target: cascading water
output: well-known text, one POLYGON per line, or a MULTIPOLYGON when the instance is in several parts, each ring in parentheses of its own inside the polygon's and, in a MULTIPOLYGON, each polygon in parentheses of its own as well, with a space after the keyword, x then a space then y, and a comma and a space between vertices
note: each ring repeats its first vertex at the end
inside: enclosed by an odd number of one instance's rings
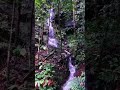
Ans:
POLYGON ((72 65, 72 60, 70 59, 72 59, 70 55, 69 58, 69 69, 70 73, 69 78, 65 84, 63 86, 63 90, 70 90, 70 84, 73 79, 74 79, 74 75, 76 71, 75 66, 72 65))
MULTIPOLYGON (((55 37, 54 27, 53 27, 52 23, 55 16, 54 11, 54 10, 52 7, 49 11, 50 16, 47 20, 47 26, 49 30, 48 41, 48 45, 49 45, 55 48, 59 47, 58 44, 58 42, 56 38, 55 37)), ((77 71, 76 70, 74 65, 72 65, 72 57, 70 56, 69 56, 68 60, 69 58, 69 63, 68 63, 70 74, 68 79, 64 85, 62 87, 63 90, 70 90, 71 86, 71 83, 74 79, 75 78, 74 75, 77 71)), ((84 32, 84 21, 85 23, 84 18, 84 6, 83 8, 84 4, 85 3, 80 3, 81 9, 78 10, 81 10, 77 12, 81 14, 79 16, 83 18, 79 20, 81 20, 80 27, 81 25, 80 29, 77 29, 78 33, 79 32, 83 30, 84 32)), ((74 25, 74 21, 70 22, 68 22, 65 26, 69 27, 70 26, 74 27, 71 25, 74 25)), ((81 34, 81 38, 78 40, 80 41, 84 40, 83 39, 81 34)), ((35 85, 40 85, 38 83, 40 82, 36 82, 35 85)), ((83 0, 80 2, 85 1, 83 0)), ((70 55, 70 53, 66 53, 69 54, 70 55)))
MULTIPOLYGON (((52 46, 56 48, 58 47, 58 42, 55 38, 55 34, 54 29, 52 25, 52 22, 54 18, 54 13, 53 8, 49 10, 50 16, 47 20, 47 25, 49 28, 48 42, 48 45, 52 46)), ((65 84, 64 83, 63 90, 70 90, 69 85, 71 80, 74 79, 74 75, 76 71, 75 68, 76 67, 72 65, 71 55, 70 57, 69 55, 69 69, 70 73, 69 78, 65 84)), ((69 53, 67 52, 67 54, 71 54, 69 53)))
MULTIPOLYGON (((77 6, 78 7, 80 8, 76 10, 78 11, 75 13, 77 13, 76 16, 77 18, 79 16, 81 19, 76 20, 76 22, 80 21, 79 26, 80 26, 77 30, 78 33, 83 32, 84 32, 85 28, 84 29, 85 18, 84 20, 85 14, 85 0, 81 0, 77 6)), ((69 57, 69 69, 70 73, 69 78, 65 84, 64 84, 62 89, 65 90, 71 90, 71 86, 72 88, 71 83, 74 78, 74 75, 76 71, 75 68, 76 67, 72 65, 71 60, 72 62, 71 57, 69 57)), ((78 37, 80 44, 81 42, 84 46, 84 35, 83 34, 79 34, 82 35, 78 37)), ((66 22, 69 24, 66 24, 66 26, 71 26, 69 23, 70 22, 66 22)), ((83 49, 80 51, 85 51, 83 49)), ((73 23, 75 22, 71 22, 71 24, 73 23)), ((83 73, 85 73, 84 70, 83 73)), ((81 90, 86 90, 84 89, 83 89, 81 90)), ((82 85, 81 84, 81 86, 82 86, 82 85)), ((78 89, 77 88, 77 90, 78 90, 78 89)))
POLYGON ((55 38, 54 28, 53 28, 51 24, 50 23, 49 30, 49 37, 54 38, 55 38))
POLYGON ((72 80, 74 77, 75 70, 75 66, 72 65, 71 56, 69 58, 69 67, 70 75, 68 80, 72 80))
POLYGON ((49 11, 50 15, 50 20, 52 21, 54 18, 55 17, 54 10, 52 7, 49 11))
POLYGON ((47 20, 47 25, 49 28, 48 42, 48 45, 52 46, 56 48, 58 47, 58 42, 55 37, 55 34, 54 29, 52 25, 52 21, 53 21, 55 15, 54 12, 53 8, 49 10, 50 16, 47 20))

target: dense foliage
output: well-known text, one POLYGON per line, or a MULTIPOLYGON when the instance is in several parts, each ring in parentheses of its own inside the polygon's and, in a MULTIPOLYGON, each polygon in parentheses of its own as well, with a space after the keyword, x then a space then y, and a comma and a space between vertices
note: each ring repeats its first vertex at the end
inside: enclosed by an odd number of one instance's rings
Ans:
MULTIPOLYGON (((36 31, 41 33, 42 31, 43 33, 44 34, 40 34, 36 33, 36 41, 37 51, 35 52, 39 53, 38 58, 34 59, 36 60, 36 67, 40 67, 41 68, 37 68, 36 71, 35 75, 36 85, 38 84, 39 89, 48 90, 48 89, 53 90, 57 89, 57 90, 61 89, 63 85, 67 80, 68 76, 69 78, 70 71, 69 73, 68 58, 66 56, 64 51, 66 50, 70 52, 71 53, 73 57, 73 61, 72 62, 75 66, 77 71, 75 79, 71 82, 70 86, 74 86, 70 89, 74 90, 78 89, 84 90, 85 88, 81 86, 83 84, 80 84, 82 79, 82 77, 80 77, 81 73, 81 71, 84 72, 84 69, 80 70, 81 69, 79 66, 84 63, 84 57, 85 59, 84 50, 84 8, 85 3, 84 0, 80 1, 68 0, 50 0, 52 1, 44 0, 35 0, 35 9, 36 17, 35 15, 36 23, 36 31), (54 17, 53 27, 55 30, 56 35, 55 35, 59 43, 59 48, 56 49, 52 47, 49 47, 47 42, 48 34, 48 30, 46 26, 47 19, 49 18, 50 13, 49 9, 54 8, 55 18, 54 17), (44 66, 42 65, 38 65, 39 61, 48 65, 43 68, 46 68, 46 70, 40 69, 44 66), (54 66, 54 68, 50 69, 49 68, 48 64, 53 64, 54 66), (53 85, 48 85, 49 82, 48 77, 52 81, 51 84, 53 85), (41 79, 37 79, 40 75, 41 79), (45 57, 44 53, 48 54, 45 57), (75 21, 75 25, 74 27, 74 23, 75 21), (54 52, 55 49, 55 54, 54 52), (43 72, 44 70, 44 74, 43 72), (50 74, 50 78, 49 76, 50 74), (77 80, 78 78, 78 82, 77 80)), ((84 78, 85 80, 85 76, 83 76, 83 80, 84 78)), ((84 80, 82 81, 85 82, 84 80)))
POLYGON ((120 7, 117 5, 120 4, 119 0, 111 0, 107 1, 107 0, 100 1, 96 0, 94 1, 92 0, 91 2, 87 1, 86 4, 86 43, 87 47, 86 52, 86 76, 87 80, 86 82, 88 90, 99 90, 97 89, 104 90, 119 90, 119 81, 120 77, 119 68, 120 63, 119 62, 120 49, 119 36, 120 36, 119 31, 120 27, 119 22, 120 22, 119 17, 118 17, 120 13, 119 11, 120 7), (94 8, 94 9, 91 8, 95 7, 94 8))

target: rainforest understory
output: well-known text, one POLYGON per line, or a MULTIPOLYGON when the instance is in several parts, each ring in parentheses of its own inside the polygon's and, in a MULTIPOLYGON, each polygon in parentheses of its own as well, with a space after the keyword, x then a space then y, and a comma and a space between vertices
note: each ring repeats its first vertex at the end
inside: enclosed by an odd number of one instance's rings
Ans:
POLYGON ((0 90, 120 90, 120 61, 119 63, 120 55, 120 35, 119 31, 120 27, 120 0, 93 0, 89 1, 81 0, 1 0, 0 3, 0 90))

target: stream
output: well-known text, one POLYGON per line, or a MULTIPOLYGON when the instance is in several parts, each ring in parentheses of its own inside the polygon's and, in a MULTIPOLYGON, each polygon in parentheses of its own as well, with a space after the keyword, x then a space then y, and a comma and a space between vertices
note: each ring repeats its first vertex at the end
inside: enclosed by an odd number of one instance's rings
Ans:
MULTIPOLYGON (((49 10, 50 17, 47 19, 47 25, 49 28, 48 42, 48 45, 52 46, 56 48, 58 47, 58 42, 55 37, 55 33, 54 28, 52 25, 52 22, 54 18, 54 14, 55 16, 54 12, 53 8, 49 10)), ((63 90, 70 90, 70 85, 69 87, 70 82, 74 77, 75 71, 76 73, 75 66, 72 65, 71 55, 70 57, 69 55, 69 69, 70 73, 69 78, 63 86, 63 90)))
POLYGON ((69 58, 69 68, 70 74, 68 79, 65 84, 64 84, 62 88, 64 89, 62 90, 70 90, 70 84, 73 79, 74 79, 74 75, 76 71, 75 66, 72 65, 71 55, 69 58))

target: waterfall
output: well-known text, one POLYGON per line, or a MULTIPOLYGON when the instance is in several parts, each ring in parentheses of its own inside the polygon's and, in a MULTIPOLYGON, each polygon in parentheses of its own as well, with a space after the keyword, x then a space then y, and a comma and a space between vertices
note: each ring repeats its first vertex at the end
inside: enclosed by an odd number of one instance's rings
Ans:
POLYGON ((74 77, 75 70, 75 66, 72 65, 71 57, 69 57, 69 67, 70 75, 68 80, 72 80, 74 77))
POLYGON ((69 69, 70 73, 69 78, 65 84, 63 86, 63 90, 70 90, 70 84, 71 82, 70 81, 74 79, 74 75, 76 71, 75 66, 72 65, 71 55, 69 58, 69 69))
POLYGON ((52 46, 56 48, 58 47, 58 42, 56 38, 55 39, 55 34, 54 29, 52 25, 52 21, 53 21, 55 15, 54 12, 53 8, 52 8, 49 10, 50 16, 47 20, 47 25, 49 28, 48 42, 48 45, 52 46))
POLYGON ((52 21, 54 18, 55 17, 54 10, 52 7, 49 11, 50 15, 50 20, 52 21))
POLYGON ((50 23, 49 30, 49 37, 54 38, 55 38, 54 28, 53 28, 51 24, 50 23))

